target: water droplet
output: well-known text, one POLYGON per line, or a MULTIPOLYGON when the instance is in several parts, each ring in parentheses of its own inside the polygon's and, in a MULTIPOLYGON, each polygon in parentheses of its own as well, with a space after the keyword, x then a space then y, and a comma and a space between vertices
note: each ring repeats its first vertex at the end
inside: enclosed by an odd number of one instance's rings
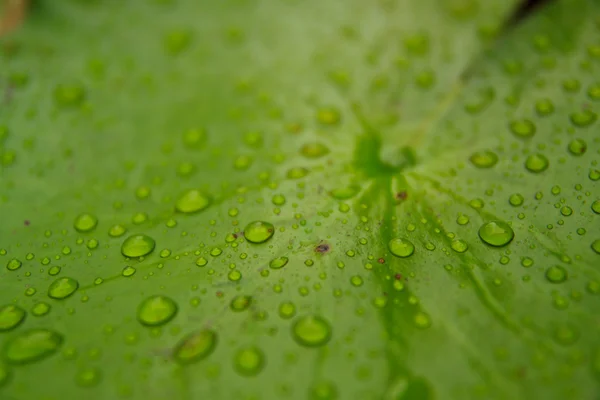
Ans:
POLYGON ((272 199, 272 203, 279 206, 283 205, 286 203, 286 199, 284 195, 278 194, 279 195, 274 195, 272 199))
POLYGON ((48 270, 48 274, 52 276, 55 276, 59 274, 61 270, 61 267, 59 266, 53 266, 48 270))
POLYGON ((50 311, 51 307, 50 305, 44 302, 39 302, 33 306, 31 311, 33 315, 38 317, 46 315, 49 311, 50 311))
POLYGON ((467 251, 468 250, 468 246, 466 242, 462 241, 463 240, 456 239, 451 242, 451 248, 455 251, 459 253, 463 253, 467 251))
POLYGON ((253 162, 253 158, 251 156, 245 155, 240 155, 235 159, 234 164, 234 168, 237 170, 242 170, 240 171, 247 170, 251 166, 253 162))
POLYGON ((414 322, 417 328, 424 329, 431 327, 431 320, 430 316, 425 313, 421 312, 418 312, 414 317, 414 322))
POLYGON ((578 127, 584 127, 588 126, 592 124, 596 121, 597 117, 596 113, 589 110, 584 110, 584 111, 572 113, 570 117, 571 122, 578 127))
POLYGON ((260 373, 264 367, 265 363, 265 358, 263 352, 259 348, 252 346, 239 350, 234 357, 234 369, 241 375, 251 377, 249 376, 254 376, 260 373))
POLYGON ((235 282, 239 281, 242 277, 242 276, 241 272, 235 269, 231 271, 230 271, 228 275, 228 279, 231 281, 235 282))
POLYGON ((598 169, 590 169, 588 176, 590 180, 595 181, 596 181, 600 180, 600 170, 598 169))
POLYGON ((309 172, 306 168, 300 167, 293 167, 288 170, 286 175, 288 179, 299 179, 305 177, 309 172))
POLYGON ((244 311, 249 308, 252 302, 252 298, 250 296, 240 295, 234 297, 231 302, 230 305, 231 310, 234 311, 239 312, 244 311))
POLYGON ((549 160, 542 154, 537 153, 531 155, 526 159, 525 166, 528 171, 535 173, 539 173, 544 171, 548 168, 549 164, 549 160))
POLYGON ((463 226, 469 223, 469 217, 466 215, 462 214, 458 216, 456 221, 459 225, 463 226))
POLYGON ((573 155, 575 156, 579 156, 583 155, 586 151, 587 149, 587 145, 585 141, 581 139, 574 139, 569 143, 568 148, 569 152, 573 155))
POLYGON ((325 382, 319 382, 311 387, 309 393, 309 400, 337 400, 339 397, 338 391, 336 387, 332 382, 328 382, 324 381, 325 382))
POLYGON ((207 137, 206 131, 203 129, 189 129, 183 133, 182 138, 183 143, 187 148, 194 149, 200 148, 205 142, 207 137))
POLYGON ((498 156, 493 152, 488 150, 483 150, 485 151, 481 151, 473 153, 469 159, 472 164, 478 168, 490 168, 497 164, 498 160, 498 156))
POLYGON ((521 261, 521 265, 526 268, 527 268, 531 267, 534 263, 534 260, 528 257, 523 257, 523 258, 521 261))
POLYGON ((130 277, 134 275, 136 271, 136 269, 130 266, 128 266, 124 268, 122 272, 122 276, 126 277, 130 277))
POLYGON ((163 45, 167 53, 168 53, 174 56, 179 54, 183 52, 190 46, 192 38, 192 32, 185 30, 174 30, 164 34, 163 41, 163 45))
POLYGON ((193 213, 201 211, 207 208, 212 202, 212 198, 208 195, 196 189, 192 189, 184 193, 176 202, 175 207, 178 212, 185 213, 193 213))
POLYGON ((252 243, 258 244, 263 243, 270 239, 274 234, 275 230, 274 225, 268 222, 259 221, 255 221, 250 223, 245 227, 244 231, 244 235, 247 240, 252 243))
POLYGON ((278 269, 282 268, 287 264, 289 260, 288 257, 283 256, 274 259, 270 261, 269 266, 272 269, 278 269))
POLYGON ((512 206, 517 207, 523 204, 524 200, 524 198, 521 194, 517 193, 516 194, 512 194, 509 198, 509 202, 512 206))
POLYGON ((25 319, 26 315, 26 311, 20 307, 16 305, 6 305, 1 307, 0 308, 0 331, 7 331, 15 328, 21 324, 25 319))
POLYGON ((479 236, 483 242, 489 245, 496 247, 500 247, 508 245, 512 241, 514 237, 514 232, 510 226, 506 223, 502 221, 491 221, 482 225, 479 230, 479 236))
POLYGON ((408 241, 407 239, 396 238, 389 241, 388 246, 389 250, 394 256, 404 258, 411 256, 414 252, 415 248, 412 242, 408 241))
POLYGON ((79 282, 73 278, 67 277, 63 277, 57 279, 51 283, 48 289, 48 297, 55 299, 64 299, 74 294, 79 286, 79 282))
POLYGON ((554 106, 550 99, 543 99, 538 101, 537 101, 535 105, 535 109, 538 115, 541 116, 546 116, 552 114, 554 111, 554 106))
POLYGON ((593 202, 591 208, 594 213, 599 214, 600 214, 600 200, 597 200, 593 202))
POLYGON ((358 194, 360 190, 360 186, 356 185, 351 185, 346 187, 334 189, 330 191, 330 195, 334 198, 340 200, 346 200, 352 198, 358 194))
POLYGON ((216 332, 207 329, 195 332, 192 333, 182 339, 175 347, 173 353, 173 357, 179 364, 186 365, 202 360, 209 356, 214 350, 217 344, 218 337, 216 332))
POLYGON ((518 120, 511 122, 509 126, 512 133, 516 136, 520 138, 531 138, 536 132, 536 126, 532 121, 527 119, 518 120))
POLYGON ((146 326, 159 326, 165 324, 174 318, 178 311, 178 307, 175 301, 168 297, 160 295, 155 295, 145 299, 139 306, 137 312, 137 318, 140 323, 146 326))
POLYGON ((100 370, 96 368, 90 367, 92 368, 85 368, 78 371, 76 375, 75 380, 76 384, 82 387, 94 387, 100 382, 102 375, 100 370))
POLYGON ((196 261, 196 265, 200 267, 207 265, 208 261, 207 259, 203 257, 199 257, 196 261))
POLYGON ((314 315, 309 315, 297 319, 292 326, 292 336, 297 343, 303 346, 310 347, 317 347, 325 345, 331 338, 331 326, 324 318, 314 315))
POLYGON ((296 307, 293 303, 289 302, 284 302, 280 304, 279 309, 279 314, 282 319, 289 319, 296 315, 296 307))
POLYGON ((12 259, 10 260, 9 260, 6 266, 7 269, 11 271, 17 270, 18 269, 22 266, 22 262, 20 260, 16 259, 12 259))
POLYGON ((563 206, 560 211, 563 216, 569 216, 573 214, 573 210, 569 207, 567 206, 563 206))
POLYGON ((339 123, 341 119, 340 113, 337 109, 331 108, 323 108, 317 111, 317 121, 324 125, 334 125, 339 123))
POLYGON ((54 100, 56 104, 60 107, 73 107, 77 106, 81 104, 85 98, 85 91, 84 87, 78 84, 70 83, 72 84, 61 84, 56 86, 53 93, 54 100))
POLYGON ((315 142, 317 143, 312 143, 306 144, 302 147, 300 152, 303 156, 307 158, 314 159, 322 157, 328 154, 330 151, 328 147, 321 143, 315 142))
POLYGON ((594 252, 598 254, 600 254, 600 239, 598 239, 593 242, 592 241, 591 247, 594 252))
POLYGON ((45 358, 56 352, 63 342, 63 336, 57 332, 47 329, 33 329, 22 333, 8 340, 5 345, 4 350, 4 358, 7 363, 14 364, 25 364, 34 362, 45 358))
POLYGON ((555 266, 548 268, 545 275, 548 281, 552 283, 561 283, 567 280, 568 275, 566 269, 560 266, 555 266))
POLYGON ((146 235, 142 234, 137 234, 129 237, 124 241, 121 247, 121 253, 125 256, 131 258, 136 258, 144 256, 152 252, 155 247, 155 243, 154 239, 146 235))
POLYGON ((91 214, 87 213, 83 213, 76 217, 74 224, 74 228, 79 232, 89 232, 93 230, 97 226, 98 222, 97 217, 91 214))
POLYGON ((116 224, 111 227, 108 233, 110 237, 119 237, 126 233, 126 228, 123 226, 119 224, 116 224))

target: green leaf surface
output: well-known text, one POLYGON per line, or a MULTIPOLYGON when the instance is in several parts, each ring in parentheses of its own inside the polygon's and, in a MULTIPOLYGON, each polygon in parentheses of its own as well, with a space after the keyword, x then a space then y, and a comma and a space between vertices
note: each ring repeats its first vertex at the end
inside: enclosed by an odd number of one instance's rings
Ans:
POLYGON ((517 26, 506 26, 517 2, 502 0, 355 0, 91 1, 63 0, 36 2, 23 27, 0 40, 0 398, 5 399, 466 399, 594 399, 600 389, 600 271, 600 137, 597 119, 600 88, 600 2, 594 0, 557 0, 517 26))

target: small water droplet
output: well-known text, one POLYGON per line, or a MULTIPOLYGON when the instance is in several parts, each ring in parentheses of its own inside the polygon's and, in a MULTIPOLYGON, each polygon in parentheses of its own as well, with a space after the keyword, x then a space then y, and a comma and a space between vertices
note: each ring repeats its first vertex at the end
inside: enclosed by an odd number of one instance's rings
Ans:
POLYGON ((309 315, 297 319, 292 326, 292 336, 297 343, 303 346, 310 347, 319 347, 324 345, 330 341, 332 333, 330 323, 320 316, 313 315, 309 315))
POLYGON ((584 110, 584 111, 572 113, 570 116, 570 119, 573 124, 578 127, 585 127, 590 125, 594 123, 597 119, 597 114, 592 111, 588 110, 584 110))
POLYGON ((322 157, 328 154, 330 151, 328 147, 321 143, 316 142, 314 143, 310 143, 306 144, 302 147, 300 152, 303 156, 307 158, 314 159, 322 157))
POLYGON ((338 400, 339 396, 337 388, 332 382, 322 381, 324 382, 319 382, 311 387, 309 391, 309 400, 338 400))
POLYGON ((247 240, 252 243, 257 244, 263 243, 270 239, 274 235, 275 229, 272 223, 261 221, 255 221, 250 223, 245 227, 244 231, 244 235, 247 240))
POLYGON ((111 227, 108 233, 110 237, 119 237, 126 233, 126 228, 123 226, 119 224, 116 224, 111 227))
POLYGON ((360 186, 356 185, 348 185, 350 186, 334 189, 329 192, 332 197, 339 200, 346 200, 352 198, 358 194, 360 190, 360 186))
POLYGON ((309 172, 306 168, 300 167, 293 167, 288 170, 286 175, 288 179, 299 179, 305 177, 309 172))
POLYGON ((243 295, 239 295, 234 297, 231 301, 230 305, 230 309, 233 311, 239 312, 244 311, 249 308, 252 302, 252 297, 243 295))
POLYGON ((203 257, 199 257, 196 261, 196 265, 200 267, 207 265, 208 261, 207 259, 203 257))
POLYGON ((336 109, 329 107, 327 108, 322 108, 317 111, 317 120, 320 124, 327 125, 335 125, 339 123, 341 119, 340 112, 336 109))
POLYGON ((93 387, 97 385, 101 380, 102 375, 100 370, 96 368, 92 367, 87 367, 89 368, 84 368, 78 371, 76 375, 75 380, 76 384, 82 387, 93 387))
POLYGON ((279 314, 282 319, 289 319, 295 316, 296 312, 296 306, 291 302, 284 302, 280 304, 279 309, 279 314))
POLYGON ((243 171, 249 169, 253 162, 253 158, 251 156, 245 155, 239 155, 234 161, 234 168, 237 170, 243 171))
POLYGON ((264 367, 265 363, 264 353, 258 348, 253 346, 251 347, 247 347, 240 350, 235 354, 233 364, 236 371, 241 375, 249 377, 254 376, 260 373, 264 367))
POLYGON ((202 360, 209 356, 214 350, 217 344, 218 338, 217 333, 211 330, 207 329, 192 333, 180 340, 173 350, 173 357, 179 364, 186 365, 202 360))
POLYGON ((271 260, 268 266, 272 269, 280 269, 287 265, 288 261, 289 261, 288 257, 283 256, 271 260))
POLYGON ((125 277, 130 277, 134 275, 136 271, 136 269, 130 266, 128 266, 123 269, 122 274, 125 277))
POLYGON ((278 194, 279 195, 274 195, 272 199, 272 203, 275 205, 281 206, 285 204, 286 203, 286 199, 284 195, 278 194))
POLYGON ((127 238, 123 243, 121 247, 121 253, 125 256, 131 258, 136 258, 144 256, 152 252, 155 247, 155 243, 154 239, 146 235, 142 234, 136 234, 127 238))
POLYGON ((561 283, 567 280, 568 275, 566 269, 560 266, 554 266, 547 269, 545 275, 548 281, 552 283, 561 283))
POLYGON ((84 87, 78 84, 74 83, 70 83, 68 84, 60 84, 55 87, 53 94, 54 100, 56 104, 60 107, 73 107, 77 106, 81 104, 85 98, 85 91, 84 87))
POLYGON ((586 151, 587 149, 587 145, 585 141, 581 139, 574 139, 569 143, 568 148, 569 152, 573 155, 575 156, 579 156, 583 155, 586 151))
POLYGON ((516 136, 520 138, 529 138, 533 137, 536 132, 536 127, 534 123, 530 120, 526 119, 521 119, 523 120, 518 120, 511 122, 509 126, 512 133, 516 136))
POLYGON ((25 319, 26 315, 26 311, 20 307, 16 305, 11 305, 0 306, 0 332, 4 331, 8 331, 13 329, 20 325, 25 319))
POLYGON ((159 326, 165 324, 173 319, 176 315, 178 311, 178 307, 175 301, 168 297, 160 295, 155 295, 145 299, 139 306, 137 312, 137 318, 140 323, 146 326, 159 326))
POLYGON ((485 151, 481 151, 473 153, 469 159, 470 161, 475 167, 484 169, 492 167, 497 164, 498 160, 498 156, 494 152, 487 150, 483 150, 485 151))
POLYGON ((598 239, 593 242, 592 241, 591 247, 594 252, 598 254, 600 254, 600 239, 598 239))
POLYGON ((599 214, 600 214, 600 200, 597 200, 593 202, 591 208, 594 213, 599 214))
POLYGON ((20 333, 18 336, 10 338, 6 343, 4 347, 4 358, 7 363, 12 364, 26 364, 41 360, 55 353, 59 348, 63 341, 63 336, 55 331, 47 329, 34 329, 20 333))
POLYGON ((390 240, 388 244, 388 248, 393 255, 397 257, 404 258, 411 256, 414 252, 415 248, 412 242, 405 239, 397 238, 393 238, 395 239, 390 240))
POLYGON ((514 232, 510 226, 506 223, 502 221, 491 221, 482 225, 479 230, 479 236, 483 242, 489 245, 496 247, 500 247, 508 245, 512 241, 514 237, 514 232))
POLYGON ((468 244, 465 242, 459 239, 458 239, 451 241, 451 248, 458 253, 463 253, 467 251, 468 249, 468 244))
POLYGON ((539 173, 545 171, 549 166, 549 160, 543 154, 538 153, 530 155, 526 160, 525 166, 528 171, 535 173, 539 173))
POLYGON ((39 302, 33 306, 31 312, 34 316, 38 317, 43 316, 49 313, 51 306, 48 304, 44 302, 39 302))
POLYGON ((212 198, 208 195, 196 189, 192 189, 184 193, 176 202, 175 207, 178 212, 185 213, 192 213, 199 212, 207 208, 212 202, 212 198))
POLYGON ((18 269, 22 266, 22 262, 19 260, 14 258, 10 260, 9 260, 6 266, 7 269, 11 271, 14 271, 18 269))
POLYGON ((544 99, 537 101, 535 105, 535 109, 538 115, 541 116, 547 116, 553 113, 554 111, 554 106, 551 100, 549 99, 544 99))
POLYGON ((517 193, 516 194, 512 194, 509 198, 509 202, 512 206, 517 207, 522 205, 524 201, 524 197, 521 194, 517 193))
POLYGON ((201 147, 205 142, 207 138, 207 132, 203 129, 189 129, 183 133, 182 138, 183 143, 187 148, 192 149, 196 149, 201 147))
POLYGON ((67 277, 63 277, 57 279, 51 283, 48 289, 48 297, 55 299, 64 299, 74 294, 79 286, 79 282, 73 278, 67 277))
POLYGON ((83 233, 92 231, 96 227, 98 223, 97 217, 91 214, 87 213, 83 213, 76 217, 74 224, 74 228, 79 232, 83 233))

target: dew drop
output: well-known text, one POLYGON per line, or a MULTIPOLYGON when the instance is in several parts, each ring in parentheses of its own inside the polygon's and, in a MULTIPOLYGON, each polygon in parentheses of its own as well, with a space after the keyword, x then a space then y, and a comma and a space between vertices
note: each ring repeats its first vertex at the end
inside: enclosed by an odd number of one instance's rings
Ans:
POLYGON ((310 159, 314 159, 322 157, 328 154, 330 151, 328 147, 321 143, 316 142, 314 143, 310 143, 306 144, 301 148, 300 153, 305 157, 310 159))
POLYGON ((314 315, 309 315, 297 319, 292 326, 292 336, 297 343, 306 347, 319 347, 325 345, 331 338, 331 326, 324 318, 314 315))
POLYGON ((91 214, 87 213, 83 213, 76 217, 74 224, 74 228, 79 232, 89 232, 93 230, 97 226, 98 222, 97 217, 91 214))
POLYGON ((552 283, 561 283, 567 280, 567 276, 568 276, 566 269, 560 266, 554 266, 547 269, 545 275, 548 281, 552 283))
POLYGON ((597 118, 597 114, 589 110, 584 110, 584 111, 572 113, 570 116, 570 119, 573 124, 578 127, 585 127, 590 125, 594 123, 597 118))
POLYGON ((146 235, 142 234, 137 234, 128 237, 123 243, 121 247, 121 253, 125 256, 131 258, 136 258, 144 256, 152 252, 155 247, 155 243, 154 239, 146 235))
POLYGON ((249 169, 253 162, 253 158, 251 156, 245 155, 239 155, 234 161, 234 165, 233 165, 236 170, 244 171, 248 169, 249 169))
POLYGON ((255 221, 250 223, 245 227, 244 231, 244 235, 247 240, 252 243, 257 244, 263 243, 270 239, 274 235, 275 229, 272 223, 261 221, 255 221))
POLYGON ((535 105, 535 109, 538 115, 541 116, 547 116, 553 113, 555 108, 554 105, 551 100, 547 99, 544 99, 537 101, 535 105))
POLYGON ((85 91, 84 87, 78 84, 60 84, 55 87, 53 94, 54 100, 57 105, 61 107, 73 107, 77 106, 81 104, 85 98, 85 91))
POLYGON ((459 239, 458 239, 451 241, 451 248, 458 253, 463 253, 467 251, 468 250, 468 246, 467 243, 459 239))
POLYGON ((208 263, 207 259, 203 257, 199 257, 196 261, 196 265, 200 267, 204 267, 208 263))
POLYGON ((130 266, 128 266, 124 268, 122 272, 122 276, 126 277, 130 277, 134 275, 136 271, 136 269, 130 266))
POLYGON ((205 129, 189 129, 182 134, 182 139, 184 146, 190 149, 196 149, 200 147, 205 143, 207 136, 205 129))
POLYGON ((346 200, 352 198, 358 194, 361 188, 357 185, 350 185, 350 186, 334 189, 329 192, 332 197, 338 200, 346 200))
POLYGON ((119 224, 115 224, 117 225, 113 225, 109 230, 108 234, 112 237, 119 237, 126 233, 126 228, 123 226, 119 224))
POLYGON ((306 168, 300 167, 294 167, 288 170, 286 175, 288 179, 299 179, 305 177, 308 173, 309 172, 306 168))
POLYGON ((184 213, 193 213, 201 211, 207 208, 211 204, 212 200, 210 196, 196 189, 191 189, 184 193, 177 201, 175 205, 175 209, 179 212, 184 213))
POLYGON ((325 382, 319 382, 311 387, 309 390, 309 400, 337 400, 339 397, 338 391, 336 386, 331 382, 323 381, 325 382))
POLYGON ((585 141, 581 139, 574 139, 569 143, 568 148, 569 152, 573 155, 575 156, 579 156, 583 155, 586 151, 587 149, 587 145, 585 141))
POLYGON ((594 252, 598 254, 600 254, 600 239, 598 239, 593 242, 592 241, 591 247, 594 252))
POLYGON ((327 125, 335 125, 339 123, 341 119, 340 112, 336 109, 330 107, 328 108, 322 108, 317 111, 317 120, 320 124, 327 125))
POLYGON ((491 246, 498 247, 502 247, 507 245, 513 240, 514 236, 514 232, 510 226, 506 223, 502 221, 491 221, 482 225, 479 230, 479 236, 483 242, 491 246))
POLYGON ((7 269, 11 271, 14 271, 18 269, 22 266, 22 262, 20 260, 16 259, 12 259, 10 260, 9 260, 6 266, 7 269))
POLYGON ((278 194, 279 195, 274 195, 272 198, 272 202, 274 205, 281 206, 285 204, 286 203, 286 199, 284 195, 278 194))
POLYGON ((55 299, 64 299, 74 294, 79 286, 79 282, 73 278, 67 277, 63 277, 57 279, 51 283, 48 289, 48 297, 55 299))
POLYGON ((38 317, 43 316, 49 313, 51 308, 52 307, 48 304, 44 302, 39 302, 33 306, 31 312, 34 316, 38 317))
POLYGON ((206 329, 192 333, 180 340, 173 350, 173 357, 179 364, 184 365, 190 364, 206 358, 213 352, 217 344, 218 338, 217 333, 211 330, 206 329))
POLYGON ((527 119, 518 120, 511 122, 509 126, 512 133, 516 136, 520 138, 531 138, 536 132, 536 126, 532 121, 527 119))
POLYGON ((5 345, 4 350, 4 358, 7 363, 12 364, 26 364, 41 360, 51 355, 57 351, 63 342, 63 336, 55 331, 47 329, 33 329, 22 333, 8 340, 5 345))
POLYGON ((85 368, 78 371, 76 375, 75 380, 76 384, 82 387, 93 387, 100 383, 102 375, 100 370, 93 367, 85 368))
POLYGON ((509 198, 509 202, 512 206, 517 207, 522 205, 524 201, 524 197, 521 194, 517 193, 516 194, 512 194, 509 198))
POLYGON ((139 306, 137 312, 137 319, 142 325, 149 326, 159 326, 165 324, 174 318, 178 311, 178 307, 175 301, 168 297, 160 295, 154 295, 143 300, 139 306))
POLYGON ((539 173, 544 171, 548 168, 549 164, 549 160, 542 154, 537 153, 531 155, 526 159, 525 166, 528 171, 535 173, 539 173))
POLYGON ((295 316, 296 312, 296 306, 291 302, 284 302, 279 305, 278 313, 279 311, 279 316, 283 319, 289 319, 295 316))
POLYGON ((25 319, 26 315, 26 311, 20 307, 16 305, 7 305, 0 307, 0 332, 4 331, 8 331, 13 329, 20 325, 25 319))
POLYGON ((241 375, 249 377, 254 376, 260 373, 264 367, 265 361, 264 353, 258 347, 250 346, 252 347, 247 347, 240 350, 235 354, 233 364, 236 371, 241 375))
POLYGON ((600 214, 600 200, 597 200, 593 202, 591 208, 594 213, 599 214, 600 214))
POLYGON ((487 150, 473 153, 469 159, 474 166, 478 168, 485 169, 490 168, 497 164, 498 160, 498 156, 494 152, 487 150))
POLYGON ((235 296, 231 301, 230 305, 230 309, 233 311, 238 312, 244 311, 249 308, 252 302, 252 298, 250 296, 240 295, 239 296, 235 296))
POLYGON ((272 269, 280 269, 287 265, 288 261, 289 261, 288 257, 283 256, 271 260, 268 266, 272 269))
POLYGON ((390 240, 388 244, 388 248, 393 255, 397 257, 404 258, 411 256, 414 252, 415 248, 412 242, 405 239, 397 238, 393 238, 395 239, 390 240))

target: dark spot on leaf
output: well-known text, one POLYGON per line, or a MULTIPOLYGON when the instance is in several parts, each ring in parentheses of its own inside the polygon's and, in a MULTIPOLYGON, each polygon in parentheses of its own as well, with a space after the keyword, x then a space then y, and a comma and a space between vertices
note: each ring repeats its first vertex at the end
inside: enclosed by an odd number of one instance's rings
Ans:
POLYGON ((329 252, 331 248, 329 244, 325 243, 321 243, 315 247, 315 252, 323 254, 329 252))
POLYGON ((380 258, 376 261, 378 261, 378 263, 383 264, 385 263, 385 259, 384 258, 380 258))

